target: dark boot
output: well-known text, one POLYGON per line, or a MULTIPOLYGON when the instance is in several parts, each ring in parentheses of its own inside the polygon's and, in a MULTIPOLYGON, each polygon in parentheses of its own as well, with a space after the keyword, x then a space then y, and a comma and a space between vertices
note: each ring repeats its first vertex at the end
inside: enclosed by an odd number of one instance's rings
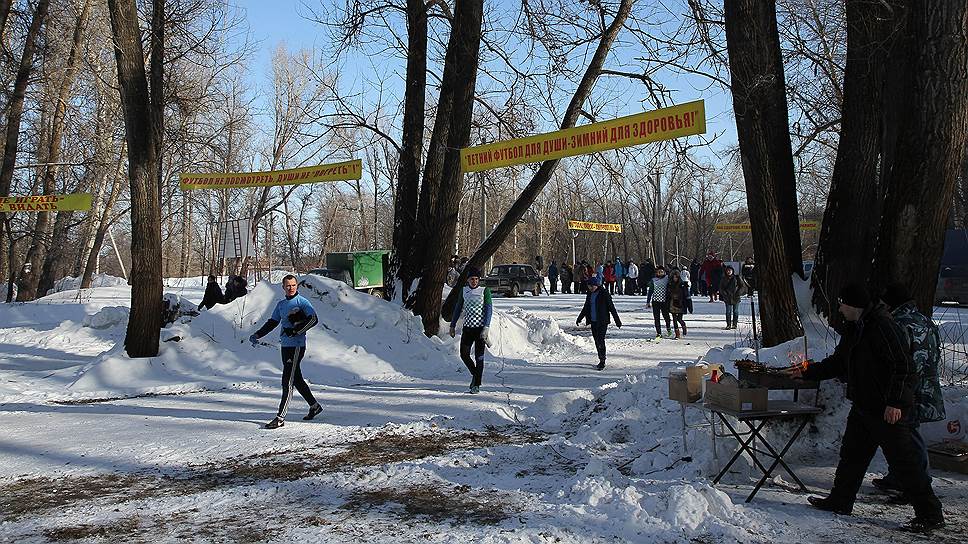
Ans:
POLYGON ((814 507, 820 510, 832 512, 841 515, 851 515, 852 511, 852 505, 848 506, 830 497, 822 497, 810 496, 807 501, 814 507))
POLYGON ((925 534, 929 534, 933 531, 944 527, 945 525, 944 519, 940 517, 932 518, 925 518, 915 517, 906 524, 898 527, 898 530, 905 532, 925 534))

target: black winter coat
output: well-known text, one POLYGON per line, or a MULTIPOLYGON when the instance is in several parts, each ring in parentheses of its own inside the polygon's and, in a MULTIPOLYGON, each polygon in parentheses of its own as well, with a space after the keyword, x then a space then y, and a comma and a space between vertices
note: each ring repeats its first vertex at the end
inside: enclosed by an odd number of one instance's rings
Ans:
POLYGON ((847 385, 847 396, 856 407, 872 415, 880 416, 887 405, 901 409, 904 417, 913 416, 914 394, 917 377, 906 334, 894 321, 884 303, 878 303, 864 311, 858 322, 848 325, 833 354, 822 361, 810 364, 803 374, 804 379, 821 380, 836 378, 846 379, 847 385))
MULTIPOLYGON (((615 322, 617 326, 621 327, 621 320, 618 315, 611 297, 607 291, 601 287, 597 289, 596 310, 599 322, 610 323, 610 315, 614 317, 615 322)), ((592 293, 590 292, 586 295, 586 299, 582 309, 576 321, 580 322, 583 319, 587 319, 590 324, 590 317, 591 319, 590 304, 592 293)))
POLYGON ((573 279, 573 273, 571 268, 569 267, 562 266, 560 273, 561 282, 564 284, 568 284, 572 283, 573 279))
POLYGON ((746 292, 746 284, 736 273, 729 275, 724 275, 720 287, 719 292, 720 300, 728 305, 738 304, 743 296, 746 292))
POLYGON ((689 283, 681 280, 677 286, 671 280, 667 286, 667 299, 669 302, 669 311, 674 314, 685 314, 687 311, 692 313, 691 300, 689 294, 689 283))
POLYGON ((222 291, 217 282, 208 282, 202 301, 199 307, 203 308, 210 309, 216 305, 224 302, 224 296, 222 291))

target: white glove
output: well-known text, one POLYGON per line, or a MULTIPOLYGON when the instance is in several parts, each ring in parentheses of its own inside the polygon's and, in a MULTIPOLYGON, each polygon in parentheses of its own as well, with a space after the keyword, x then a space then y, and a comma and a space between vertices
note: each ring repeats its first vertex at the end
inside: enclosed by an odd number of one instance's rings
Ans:
POLYGON ((489 332, 489 328, 488 326, 484 326, 480 334, 480 338, 486 342, 484 343, 487 343, 489 332))

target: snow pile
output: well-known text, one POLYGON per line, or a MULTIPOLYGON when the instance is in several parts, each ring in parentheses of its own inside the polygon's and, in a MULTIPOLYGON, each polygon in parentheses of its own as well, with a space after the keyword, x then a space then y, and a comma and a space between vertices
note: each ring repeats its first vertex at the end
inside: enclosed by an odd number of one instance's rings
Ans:
POLYGON ((586 339, 563 332, 556 320, 550 318, 539 317, 525 311, 519 307, 513 307, 506 311, 494 310, 490 332, 494 346, 491 351, 507 354, 542 354, 559 358, 574 355, 594 346, 586 339))
POLYGON ((121 325, 126 325, 129 318, 130 308, 122 306, 112 306, 103 308, 96 313, 92 315, 85 316, 82 321, 82 326, 97 329, 106 329, 121 325))
MULTIPOLYGON (((127 285, 127 280, 117 277, 105 274, 96 274, 92 276, 91 288, 119 286, 127 285)), ((82 277, 76 277, 68 276, 55 281, 53 288, 47 294, 51 294, 64 291, 80 289, 82 277)))

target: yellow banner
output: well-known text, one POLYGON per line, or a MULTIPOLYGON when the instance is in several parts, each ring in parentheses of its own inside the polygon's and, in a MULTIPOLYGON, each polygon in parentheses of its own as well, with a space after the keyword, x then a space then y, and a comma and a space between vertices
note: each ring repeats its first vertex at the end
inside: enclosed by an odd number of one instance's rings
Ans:
POLYGON ((704 100, 688 103, 549 133, 461 149, 462 172, 474 172, 515 165, 537 162, 637 145, 652 142, 706 133, 704 100))
POLYGON ((344 162, 291 169, 261 172, 237 173, 180 174, 181 190, 199 189, 218 189, 241 188, 288 185, 361 179, 363 162, 359 159, 344 162))
POLYGON ((579 230, 603 232, 610 232, 621 233, 622 229, 620 224, 597 223, 569 220, 568 223, 568 228, 571 230, 579 230))
POLYGON ((36 195, 32 196, 0 197, 0 212, 12 212, 25 211, 29 212, 52 211, 87 211, 91 209, 92 203, 92 195, 87 193, 63 195, 36 195))
MULTIPOLYGON (((751 232, 751 226, 747 223, 719 223, 715 225, 715 232, 751 232)), ((813 221, 800 222, 800 230, 817 230, 819 227, 819 222, 813 221)))

